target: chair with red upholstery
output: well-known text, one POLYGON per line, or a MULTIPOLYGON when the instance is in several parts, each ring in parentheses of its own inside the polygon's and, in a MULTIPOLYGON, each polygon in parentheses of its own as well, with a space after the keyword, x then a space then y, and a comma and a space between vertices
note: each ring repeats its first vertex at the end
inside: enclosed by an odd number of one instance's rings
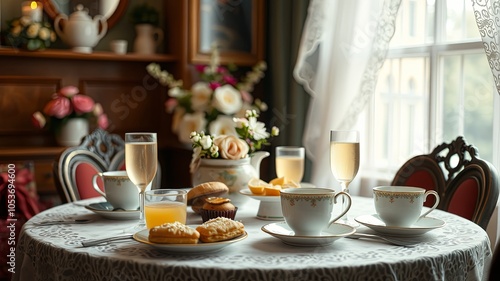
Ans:
MULTIPOLYGON (((467 144, 464 138, 460 136, 450 143, 443 143, 435 148, 430 154, 416 156, 407 161, 396 173, 391 185, 398 185, 415 186, 435 190, 439 194, 441 199, 438 208, 461 216, 474 222, 484 229, 486 229, 498 200, 499 195, 498 176, 497 171, 491 163, 480 158, 476 147, 467 144)), ((434 197, 424 204, 429 207, 434 203, 434 197)))
MULTIPOLYGON (((54 166, 54 177, 62 202, 69 202, 101 196, 92 186, 92 178, 96 173, 101 172, 125 169, 125 141, 118 135, 109 133, 101 129, 97 129, 90 134, 84 137, 80 145, 68 148, 60 154, 54 166)), ((161 170, 158 163, 158 171, 151 188, 158 188, 161 170)))
POLYGON ((121 170, 124 166, 124 152, 125 144, 123 140, 119 135, 111 134, 103 130, 97 129, 90 134, 84 137, 80 145, 68 148, 60 154, 54 166, 54 177, 58 191, 63 202, 71 202, 83 199, 102 196, 96 192, 92 186, 92 178, 96 173, 114 170, 121 170))

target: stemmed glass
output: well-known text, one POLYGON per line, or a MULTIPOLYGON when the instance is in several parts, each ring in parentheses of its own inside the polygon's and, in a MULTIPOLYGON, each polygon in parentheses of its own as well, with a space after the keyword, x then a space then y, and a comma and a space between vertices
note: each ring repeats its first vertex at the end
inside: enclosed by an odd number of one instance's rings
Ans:
POLYGON ((145 191, 147 187, 152 181, 156 174, 157 170, 157 138, 156 133, 125 133, 125 161, 127 174, 131 181, 136 185, 139 190, 140 202, 140 223, 133 228, 138 231, 146 228, 144 216, 144 211, 145 191))
MULTIPOLYGON (((349 185, 355 177, 358 171, 360 158, 359 135, 358 131, 332 131, 330 133, 330 150, 331 170, 336 180, 340 182, 342 190, 349 194, 349 185)), ((359 226, 356 222, 347 218, 347 215, 344 215, 340 222, 353 226, 359 226)), ((343 208, 345 210, 347 202, 342 198, 342 204, 343 208)))

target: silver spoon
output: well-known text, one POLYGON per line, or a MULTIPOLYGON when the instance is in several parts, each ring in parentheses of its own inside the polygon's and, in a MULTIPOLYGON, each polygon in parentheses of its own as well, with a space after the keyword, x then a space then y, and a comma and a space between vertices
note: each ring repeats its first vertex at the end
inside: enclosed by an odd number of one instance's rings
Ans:
POLYGON ((374 234, 359 233, 355 233, 349 236, 346 236, 347 238, 356 239, 364 238, 367 239, 381 240, 389 243, 394 245, 408 247, 415 247, 418 243, 422 242, 421 240, 417 238, 413 239, 409 238, 403 238, 401 239, 393 237, 381 236, 374 234))

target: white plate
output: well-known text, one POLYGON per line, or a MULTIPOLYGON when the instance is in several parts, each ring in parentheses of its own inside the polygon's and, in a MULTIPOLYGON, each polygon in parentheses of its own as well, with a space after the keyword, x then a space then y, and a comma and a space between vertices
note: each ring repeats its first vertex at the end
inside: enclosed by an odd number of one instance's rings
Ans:
POLYGON ((87 209, 95 213, 100 215, 105 218, 119 220, 130 220, 139 219, 140 215, 140 210, 114 210, 111 204, 107 202, 101 202, 99 203, 93 203, 84 207, 87 209))
POLYGON ((409 236, 421 235, 427 232, 437 228, 443 227, 445 224, 445 222, 439 219, 430 217, 424 217, 417 221, 414 225, 407 227, 388 226, 381 220, 377 214, 371 215, 365 215, 354 218, 357 222, 368 227, 377 232, 388 235, 402 235, 409 236))
POLYGON ((254 195, 249 189, 240 190, 240 193, 256 200, 259 200, 260 202, 256 217, 263 220, 284 220, 282 213, 281 206, 281 201, 280 196, 262 196, 254 195))
POLYGON ((133 237, 136 241, 150 245, 159 250, 171 253, 192 254, 197 254, 214 252, 219 251, 228 246, 234 243, 244 240, 248 236, 247 232, 240 236, 229 240, 217 242, 210 243, 206 243, 200 242, 197 244, 169 244, 153 243, 149 241, 149 230, 145 229, 138 232, 133 235, 133 237))
POLYGON ((343 237, 353 234, 356 230, 352 227, 347 225, 336 223, 332 224, 329 228, 323 231, 321 236, 295 236, 294 233, 285 222, 278 222, 265 225, 260 229, 263 231, 281 240, 286 244, 296 246, 326 246, 331 244, 335 241, 343 237))

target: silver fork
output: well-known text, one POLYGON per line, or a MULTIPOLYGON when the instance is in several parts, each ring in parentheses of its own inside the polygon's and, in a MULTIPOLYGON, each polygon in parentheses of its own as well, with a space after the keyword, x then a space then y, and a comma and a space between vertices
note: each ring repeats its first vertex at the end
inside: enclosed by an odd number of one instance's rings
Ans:
POLYGON ((382 236, 374 234, 360 233, 354 233, 346 238, 357 239, 363 238, 368 239, 381 240, 389 243, 394 245, 408 247, 415 247, 418 243, 422 242, 420 239, 416 238, 401 238, 382 236))
POLYGON ((33 225, 38 226, 45 226, 61 224, 84 224, 93 221, 93 219, 76 219, 72 220, 68 220, 50 221, 46 221, 34 222, 33 225))
POLYGON ((84 247, 88 247, 95 246, 107 243, 113 241, 128 239, 129 239, 133 237, 133 234, 120 234, 122 235, 118 235, 111 237, 106 238, 98 239, 85 240, 81 242, 82 246, 84 247))

